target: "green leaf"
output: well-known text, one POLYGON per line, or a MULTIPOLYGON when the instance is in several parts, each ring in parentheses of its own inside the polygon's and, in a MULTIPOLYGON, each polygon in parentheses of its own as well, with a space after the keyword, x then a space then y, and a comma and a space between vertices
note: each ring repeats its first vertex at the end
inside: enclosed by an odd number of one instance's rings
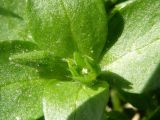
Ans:
POLYGON ((46 81, 44 80, 33 80, 35 81, 30 80, 26 80, 26 81, 19 82, 5 86, 0 88, 1 89, 0 94, 1 97, 0 102, 0 108, 1 119, 4 120, 21 120, 21 119, 25 120, 36 119, 42 116, 43 116, 42 107, 42 102, 43 90, 46 83, 46 81))
POLYGON ((28 31, 26 27, 26 21, 24 20, 25 16, 25 12, 26 4, 25 0, 1 0, 0 3, 0 41, 3 40, 32 40, 31 34, 30 36, 28 32, 28 31))
POLYGON ((41 99, 43 88, 44 82, 40 80, 37 79, 39 79, 39 75, 35 69, 26 66, 18 65, 20 64, 11 63, 9 60, 10 55, 17 53, 20 53, 30 51, 35 49, 36 45, 33 43, 26 41, 14 40, 8 41, 0 41, 0 92, 0 111, 1 119, 4 120, 9 119, 7 120, 16 119, 24 119, 22 120, 35 119, 40 117, 43 115, 41 105, 41 99), (31 81, 35 79, 36 81, 31 81))
POLYGON ((0 65, 0 87, 3 86, 13 83, 23 81, 27 79, 28 80, 36 79, 39 78, 39 75, 37 71, 35 71, 37 70, 29 67, 26 67, 21 65, 9 63, 7 64, 0 65))
MULTIPOLYGON (((152 86, 150 89, 154 89, 155 87, 159 87, 159 83, 156 79, 155 81, 156 83, 154 87, 149 82, 154 81, 151 79, 153 74, 156 70, 157 69, 160 62, 160 48, 159 50, 160 42, 160 10, 159 12, 160 5, 160 1, 158 0, 151 1, 145 0, 138 0, 136 1, 132 1, 131 3, 124 6, 123 5, 118 5, 115 9, 118 13, 121 18, 120 22, 118 18, 116 20, 117 16, 113 16, 111 23, 109 23, 113 25, 119 23, 117 26, 117 30, 123 23, 124 25, 123 31, 119 38, 117 38, 117 42, 108 50, 103 59, 101 63, 101 66, 103 70, 105 70, 113 72, 121 76, 133 84, 131 91, 139 93, 146 89, 145 87, 148 86, 152 86)), ((116 29, 109 28, 110 32, 111 32, 113 37, 112 38, 109 34, 110 38, 109 41, 112 42, 115 38, 116 34, 113 33, 117 33, 116 29)), ((121 34, 121 31, 117 32, 121 34)), ((160 73, 160 70, 156 72, 160 73)))
POLYGON ((90 0, 66 0, 42 0, 44 1, 39 0, 35 1, 36 0, 28 0, 28 12, 29 24, 31 32, 34 38, 39 44, 39 46, 43 49, 51 50, 52 51, 57 55, 61 56, 66 57, 72 56, 74 51, 77 51, 84 55, 87 55, 94 58, 96 60, 98 60, 106 40, 107 28, 107 18, 105 10, 104 3, 100 0, 88 1, 90 0))
POLYGON ((70 71, 69 73, 67 62, 66 60, 61 58, 62 57, 55 56, 52 52, 44 51, 31 51, 31 52, 16 54, 12 55, 10 58, 10 60, 16 63, 23 64, 21 65, 26 65, 37 69, 41 77, 46 78, 58 79, 65 80, 69 79, 70 71))
POLYGON ((75 82, 58 82, 54 84, 52 83, 50 83, 46 88, 44 93, 43 104, 43 109, 45 117, 46 120, 93 120, 101 120, 105 106, 108 100, 109 89, 108 88, 108 84, 104 83, 105 82, 100 83, 95 86, 93 86, 90 88, 79 83, 75 82))
POLYGON ((14 54, 15 53, 20 53, 29 51, 34 50, 37 48, 36 44, 33 43, 28 41, 12 40, 10 41, 0 41, 0 86, 7 84, 13 83, 17 81, 20 81, 24 79, 26 80, 27 79, 37 78, 39 76, 35 69, 27 67, 17 64, 12 63, 9 61, 10 55, 14 54))
POLYGON ((24 17, 25 16, 25 12, 26 2, 25 0, 13 0, 15 1, 11 0, 1 0, 0 3, 0 7, 3 7, 5 9, 1 10, 3 9, 1 9, 0 14, 5 12, 3 11, 4 10, 6 10, 10 11, 18 15, 19 16, 24 17))

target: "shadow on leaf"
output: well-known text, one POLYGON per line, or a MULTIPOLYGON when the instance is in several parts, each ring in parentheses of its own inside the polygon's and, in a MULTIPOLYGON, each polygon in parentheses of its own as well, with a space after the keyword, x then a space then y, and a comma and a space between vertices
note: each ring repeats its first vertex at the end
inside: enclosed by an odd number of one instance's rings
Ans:
POLYGON ((156 90, 156 89, 160 89, 160 62, 152 76, 151 77, 148 83, 144 89, 143 92, 157 91, 156 90))
POLYGON ((71 114, 68 118, 67 120, 101 120, 106 106, 107 105, 108 97, 107 99, 108 94, 107 96, 106 91, 103 91, 97 95, 92 97, 89 99, 84 103, 82 105, 75 109, 75 111, 71 113, 71 114))
POLYGON ((114 73, 107 71, 105 71, 101 73, 98 77, 99 80, 104 80, 108 82, 111 87, 118 89, 131 89, 132 88, 132 84, 120 76, 114 73))
POLYGON ((6 41, 0 41, 0 63, 1 61, 6 62, 10 61, 9 60, 10 55, 14 54, 15 53, 23 52, 37 49, 37 45, 34 43, 29 41, 17 40, 10 40, 6 41))
POLYGON ((33 51, 29 52, 23 53, 12 55, 11 60, 15 63, 21 64, 24 65, 35 68, 39 74, 39 75, 41 78, 50 79, 54 79, 67 80, 70 78, 66 77, 70 75, 70 71, 69 73, 67 62, 60 57, 56 56, 51 52, 45 51, 33 51))
POLYGON ((0 15, 8 17, 12 17, 17 18, 23 20, 23 18, 15 13, 13 13, 13 12, 6 9, 2 7, 0 7, 0 15))
POLYGON ((41 117, 35 120, 45 120, 44 116, 41 117))
POLYGON ((108 24, 108 34, 107 39, 105 45, 105 46, 101 55, 101 58, 103 58, 104 54, 113 46, 121 35, 123 31, 124 27, 124 20, 120 13, 117 11, 116 11, 113 16, 109 19, 108 24))

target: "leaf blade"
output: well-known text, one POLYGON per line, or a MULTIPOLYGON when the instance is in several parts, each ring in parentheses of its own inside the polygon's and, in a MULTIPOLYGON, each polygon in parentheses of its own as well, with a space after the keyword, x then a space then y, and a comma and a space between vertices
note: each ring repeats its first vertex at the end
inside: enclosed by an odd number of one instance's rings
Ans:
POLYGON ((108 99, 108 86, 106 83, 97 85, 96 87, 90 88, 84 86, 78 83, 73 82, 69 82, 63 83, 61 82, 54 85, 53 84, 49 87, 45 91, 43 102, 45 118, 47 120, 53 120, 51 119, 57 120, 61 119, 74 120, 86 119, 87 120, 91 119, 96 120, 100 120, 102 116, 105 105, 108 99), (94 106, 95 103, 99 104, 96 106, 94 106), (63 89, 65 88, 66 90, 64 91, 63 89), (52 93, 54 94, 49 94, 52 93))
MULTIPOLYGON (((160 4, 159 0, 152 1, 152 7, 150 1, 144 0, 139 1, 134 1, 124 7, 121 7, 117 6, 117 10, 123 19, 124 25, 123 33, 120 36, 117 40, 118 40, 115 44, 105 55, 101 63, 101 67, 105 70, 106 70, 117 73, 118 74, 133 84, 131 91, 131 92, 135 92, 139 93, 145 91, 145 87, 149 84, 152 79, 150 79, 154 72, 157 68, 160 62, 160 56, 159 47, 160 43, 159 34, 160 30, 159 27, 160 23, 159 20, 160 12, 158 11, 160 4)), ((154 86, 150 85, 153 86, 148 89, 149 90, 154 89, 160 86, 156 85, 154 86)), ((114 30, 111 32, 114 33, 114 30)))
POLYGON ((74 51, 78 51, 83 54, 89 55, 97 60, 99 55, 100 55, 106 40, 107 28, 107 17, 105 12, 104 5, 102 1, 96 0, 92 2, 84 0, 80 1, 76 0, 73 2, 72 0, 64 1, 66 0, 50 1, 37 1, 29 0, 28 5, 28 11, 30 29, 34 38, 39 44, 42 48, 51 50, 52 51, 57 55, 65 57, 72 56, 74 51), (61 50, 58 49, 61 48, 61 50))
POLYGON ((32 38, 27 29, 26 26, 25 16, 26 16, 25 10, 26 4, 25 0, 18 0, 14 1, 10 0, 2 0, 4 1, 0 1, 0 32, 0 40, 32 40, 32 38))
POLYGON ((10 84, 6 86, 1 87, 0 96, 1 94, 0 104, 1 110, 0 108, 1 119, 10 119, 8 120, 15 119, 21 119, 25 120, 32 119, 36 119, 42 116, 43 116, 42 106, 42 102, 43 90, 45 85, 47 81, 43 80, 37 80, 29 81, 31 80, 26 80, 26 81, 10 84))

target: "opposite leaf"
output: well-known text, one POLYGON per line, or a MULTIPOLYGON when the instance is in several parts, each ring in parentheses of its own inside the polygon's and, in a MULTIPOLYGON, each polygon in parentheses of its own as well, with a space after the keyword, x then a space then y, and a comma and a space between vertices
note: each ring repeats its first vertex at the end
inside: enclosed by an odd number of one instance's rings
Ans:
POLYGON ((62 57, 55 56, 52 52, 44 51, 33 51, 25 53, 24 53, 12 55, 10 58, 10 60, 16 63, 18 63, 22 65, 26 65, 37 69, 39 73, 40 76, 44 78, 48 78, 57 79, 65 80, 69 79, 70 71, 69 73, 67 62, 66 60, 61 58, 62 57))
MULTIPOLYGON (((156 84, 150 84, 150 82, 154 80, 152 80, 152 76, 155 71, 159 66, 160 62, 160 47, 159 49, 160 43, 160 10, 159 12, 160 5, 160 1, 158 0, 152 0, 154 1, 148 0, 136 0, 131 3, 127 5, 123 6, 124 4, 123 5, 119 5, 115 8, 121 19, 121 22, 117 17, 117 15, 113 16, 111 22, 109 23, 113 25, 119 23, 121 24, 117 25, 117 29, 116 29, 112 29, 112 26, 109 28, 111 31, 113 37, 110 37, 109 41, 113 42, 112 41, 116 35, 113 33, 117 33, 117 31, 116 31, 124 23, 124 27, 123 31, 124 32, 120 31, 118 33, 122 33, 115 44, 114 45, 105 55, 101 63, 101 66, 103 70, 107 70, 113 72, 114 72, 121 76, 133 84, 131 92, 141 92, 146 88, 144 87, 149 86, 151 90, 152 89, 159 86, 157 79, 155 81, 156 84)), ((156 72, 160 73, 160 70, 156 72)))
POLYGON ((47 49, 52 51, 57 55, 61 56, 66 57, 72 56, 74 51, 79 51, 81 54, 90 56, 97 60, 99 59, 99 56, 103 48, 104 44, 106 40, 107 26, 107 18, 106 16, 104 4, 102 0, 62 0, 28 0, 28 12, 29 24, 31 32, 34 38, 39 44, 42 49, 47 49))
POLYGON ((57 82, 56 84, 50 83, 46 89, 45 89, 43 101, 43 109, 45 117, 46 120, 101 120, 106 104, 108 100, 108 92, 109 92, 108 88, 108 84, 104 83, 100 83, 90 88, 79 83, 73 82, 57 82))
POLYGON ((29 79, 35 78, 34 79, 38 77, 36 70, 28 67, 17 64, 12 63, 9 61, 10 57, 10 55, 17 53, 23 53, 23 52, 35 50, 37 46, 33 43, 28 41, 14 40, 8 41, 9 40, 5 41, 0 41, 0 86, 2 86, 6 84, 15 83, 13 82, 29 79))

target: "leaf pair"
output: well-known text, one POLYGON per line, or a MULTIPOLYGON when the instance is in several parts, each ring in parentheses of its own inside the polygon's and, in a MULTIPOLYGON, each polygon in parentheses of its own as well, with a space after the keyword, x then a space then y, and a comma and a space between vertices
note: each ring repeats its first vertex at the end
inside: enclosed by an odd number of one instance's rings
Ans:
MULTIPOLYGON (((77 52, 84 56, 88 56, 94 59, 95 64, 99 63, 104 45, 106 43, 106 52, 101 62, 101 67, 103 71, 109 71, 117 74, 133 84, 131 91, 138 93, 158 88, 159 72, 160 54, 159 45, 160 47, 159 36, 160 30, 159 28, 160 24, 159 20, 160 16, 159 8, 160 4, 159 0, 150 1, 146 0, 136 0, 127 2, 116 6, 110 17, 109 24, 108 37, 106 35, 107 33, 107 18, 104 7, 104 3, 99 0, 43 0, 28 0, 27 3, 27 16, 25 11, 25 2, 17 0, 15 1, 8 0, 4 1, 1 1, 0 12, 1 17, 0 21, 0 85, 1 89, 0 93, 1 97, 0 102, 0 111, 2 119, 37 119, 45 114, 45 119, 65 119, 88 120, 90 119, 101 120, 103 111, 108 98, 108 83, 98 82, 95 86, 89 87, 79 83, 71 81, 65 81, 68 75, 67 64, 61 59, 68 58, 73 58, 73 53, 77 52), (9 56, 14 63, 9 62, 9 56), (36 41, 36 45, 32 39, 32 38, 36 41), (107 37, 109 42, 106 42, 107 37), (26 21, 26 15, 28 18, 26 21)), ((90 64, 82 58, 78 58, 78 67, 83 68, 83 66, 91 68, 93 79, 99 72, 92 70, 92 64, 90 64)), ((74 63, 70 68, 77 68, 74 63)), ((84 74, 86 73, 86 69, 82 69, 84 74)), ((83 80, 83 74, 79 81, 83 80)), ((86 77, 86 80, 91 80, 86 77)), ((73 73, 70 74, 75 77, 73 73)))
POLYGON ((45 115, 45 119, 65 119, 91 119, 100 120, 102 116, 108 97, 108 84, 105 82, 100 82, 92 88, 78 82, 68 81, 63 81, 67 79, 69 72, 66 62, 63 62, 64 58, 73 57, 73 53, 76 51, 83 55, 92 57, 97 63, 106 39, 107 23, 107 18, 106 16, 103 2, 96 0, 92 2, 83 0, 79 1, 65 1, 61 0, 55 1, 47 0, 43 1, 37 0, 38 1, 29 0, 27 1, 27 16, 24 8, 26 5, 25 1, 19 1, 13 2, 9 0, 7 1, 2 1, 1 7, 3 8, 1 13, 3 18, 2 23, 6 24, 0 24, 0 29, 7 32, 2 32, 0 40, 12 41, 7 44, 3 43, 1 49, 0 55, 3 62, 0 63, 1 86, 0 96, 1 94, 0 105, 1 119, 22 119, 26 120, 31 119, 37 119, 45 115), (31 50, 29 44, 33 45, 31 50), (31 39, 35 39, 35 42, 31 39), (28 19, 25 18, 28 16, 28 19))

